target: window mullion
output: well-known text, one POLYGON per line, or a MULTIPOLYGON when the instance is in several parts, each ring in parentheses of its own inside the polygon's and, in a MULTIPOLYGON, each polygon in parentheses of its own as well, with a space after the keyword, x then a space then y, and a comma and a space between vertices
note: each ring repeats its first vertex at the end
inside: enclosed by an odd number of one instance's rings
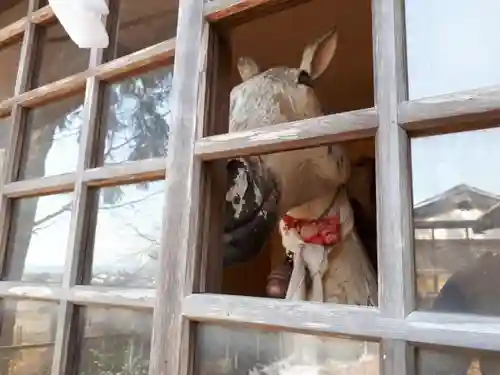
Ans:
MULTIPOLYGON (((80 142, 73 203, 71 218, 69 239, 67 247, 62 286, 65 293, 69 295, 72 287, 78 282, 79 269, 86 260, 82 252, 91 247, 83 246, 84 226, 88 196, 88 190, 84 183, 84 171, 89 165, 92 155, 94 135, 97 130, 96 126, 99 104, 100 82, 96 77, 87 78, 87 86, 84 107, 84 120, 80 142)), ((67 373, 68 353, 76 348, 69 348, 71 324, 74 312, 74 305, 67 299, 61 301, 58 313, 58 323, 55 342, 52 375, 63 375, 67 373)), ((90 62, 91 66, 96 66, 102 62, 103 50, 94 49, 91 51, 90 62)), ((70 343, 75 346, 79 343, 70 343)))
MULTIPOLYGON (((409 156, 409 139, 407 134, 398 124, 398 104, 407 98, 407 84, 405 54, 404 0, 372 0, 374 34, 374 53, 376 104, 378 110, 379 126, 376 139, 377 188, 378 256, 379 268, 379 303, 381 314, 387 317, 403 320, 414 309, 414 273, 412 247, 412 207, 409 156)), ((415 370, 415 363, 412 349, 406 341, 383 340, 382 345, 382 375, 412 375, 415 370)))
POLYGON ((192 335, 193 325, 183 318, 181 312, 184 297, 192 293, 196 281, 195 268, 200 250, 198 246, 198 232, 201 201, 202 163, 194 157, 194 146, 196 141, 202 134, 203 118, 199 112, 204 106, 199 104, 206 76, 205 59, 208 47, 208 27, 203 16, 203 0, 180 0, 179 5, 179 14, 172 89, 172 128, 166 166, 168 172, 165 199, 161 246, 158 262, 157 292, 155 305, 151 356, 149 373, 153 375, 168 374, 185 374, 189 371, 190 355, 189 339, 192 335))

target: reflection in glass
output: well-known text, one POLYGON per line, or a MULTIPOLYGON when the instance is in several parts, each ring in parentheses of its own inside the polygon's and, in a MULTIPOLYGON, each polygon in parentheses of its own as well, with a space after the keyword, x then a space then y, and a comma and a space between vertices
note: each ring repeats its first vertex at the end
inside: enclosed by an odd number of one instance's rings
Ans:
POLYGON ((495 354, 483 353, 447 352, 440 352, 429 350, 419 350, 418 360, 417 361, 418 375, 500 375, 500 361, 497 354, 495 359, 495 354))
POLYGON ((81 322, 84 326, 83 333, 83 340, 76 374, 81 375, 129 375, 148 375, 151 336, 152 330, 152 314, 148 312, 137 311, 118 308, 101 308, 93 307, 85 308, 79 308, 82 316, 81 322))
POLYGON ((134 52, 169 39, 175 37, 177 25, 178 0, 165 0, 161 1, 153 0, 122 0, 118 2, 119 23, 118 28, 118 42, 113 50, 106 51, 106 58, 109 60, 127 55, 134 52))
POLYGON ((272 332, 246 329, 242 328, 229 328, 205 324, 199 326, 197 333, 197 339, 195 375, 220 375, 224 374, 239 375, 280 375, 285 373, 298 374, 379 375, 379 356, 378 344, 339 338, 321 338, 309 335, 272 332))
POLYGON ((423 0, 405 0, 406 17, 408 74, 410 99, 450 93, 458 91, 493 85, 500 83, 500 71, 498 67, 500 60, 500 44, 497 37, 498 29, 498 20, 500 16, 500 3, 496 0, 482 0, 478 1, 464 0, 455 0, 452 6, 446 1, 423 0))
POLYGON ((86 70, 89 65, 90 49, 81 49, 71 40, 66 32, 59 23, 48 26, 38 26, 36 30, 39 41, 39 47, 36 56, 36 64, 35 75, 32 86, 34 88, 65 78, 69 76, 86 70))
POLYGON ((0 101, 8 99, 14 96, 14 92, 15 88, 19 62, 21 49, 21 41, 17 39, 14 43, 0 47, 0 60, 3 68, 0 71, 0 101))
POLYGON ((105 130, 104 164, 119 163, 157 157, 165 157, 168 142, 169 126, 171 122, 170 105, 170 98, 173 66, 169 66, 107 86, 106 97, 108 105, 104 113, 105 130))
POLYGON ((29 0, 10 0, 8 1, 4 0, 0 2, 0 28, 4 28, 24 17, 27 15, 28 9, 29 0))
POLYGON ((7 153, 10 147, 10 133, 12 122, 10 117, 2 117, 4 118, 0 118, 0 151, 2 152, 0 161, 0 165, 2 165, 6 160, 7 153))
POLYGON ((156 260, 160 244, 161 224, 163 209, 163 202, 164 180, 133 185, 125 185, 103 188, 99 192, 99 207, 98 211, 93 255, 91 284, 120 287, 133 287, 154 288, 155 282, 156 260))
POLYGON ((50 375, 53 357, 53 353, 57 322, 57 303, 22 300, 3 300, 2 305, 2 317, 0 337, 0 374, 5 375, 50 375))
POLYGON ((83 120, 83 96, 78 95, 41 107, 33 109, 28 112, 19 179, 29 179, 72 172, 76 170, 79 148, 79 141, 83 120))
POLYGON ((64 265, 69 232, 73 195, 72 193, 19 199, 13 202, 12 220, 7 249, 7 266, 4 272, 4 279, 15 281, 22 281, 47 284, 61 283, 64 265))
POLYGON ((489 162, 500 159, 500 128, 472 131, 412 139, 412 151, 415 251, 418 300, 419 308, 440 311, 493 315, 500 315, 500 288, 498 288, 500 273, 500 175, 494 172, 495 166, 489 162))

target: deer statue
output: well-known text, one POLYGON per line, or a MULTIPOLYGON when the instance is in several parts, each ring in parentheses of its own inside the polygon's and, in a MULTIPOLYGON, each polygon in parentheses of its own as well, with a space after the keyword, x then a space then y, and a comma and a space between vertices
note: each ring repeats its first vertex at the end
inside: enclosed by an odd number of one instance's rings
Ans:
MULTIPOLYGON (((234 160, 230 175, 234 181, 226 196, 233 216, 225 229, 225 260, 238 258, 238 250, 250 257, 258 252, 264 238, 278 221, 283 246, 293 265, 286 295, 286 299, 359 305, 377 305, 377 286, 375 272, 364 248, 356 233, 353 212, 346 190, 346 184, 350 175, 350 163, 341 144, 303 149, 234 160)), ((312 86, 326 69, 333 58, 337 47, 337 32, 334 28, 304 49, 300 68, 275 67, 263 72, 250 57, 239 58, 237 66, 243 82, 232 89, 230 99, 230 132, 255 129, 261 127, 322 116, 320 105, 312 86)), ((283 334, 286 349, 282 359, 264 368, 251 370, 251 374, 337 374, 334 359, 340 357, 356 366, 367 356, 366 346, 340 339, 330 339, 324 342, 320 339, 301 335, 283 334)))

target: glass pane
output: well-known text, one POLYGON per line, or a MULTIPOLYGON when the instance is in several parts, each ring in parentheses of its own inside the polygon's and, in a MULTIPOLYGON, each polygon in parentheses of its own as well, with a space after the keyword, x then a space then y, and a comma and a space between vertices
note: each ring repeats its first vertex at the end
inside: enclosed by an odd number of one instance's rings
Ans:
POLYGON ((158 157, 165 157, 171 120, 170 107, 170 98, 173 66, 163 68, 107 86, 106 92, 106 105, 102 120, 105 124, 105 130, 104 164, 120 163, 158 157))
POLYGON ((3 68, 0 71, 0 101, 13 97, 14 95, 21 49, 21 41, 17 39, 14 43, 0 47, 0 60, 3 68))
POLYGON ((3 300, 2 305, 2 316, 0 336, 0 374, 5 375, 50 375, 53 358, 54 345, 57 323, 57 303, 22 300, 3 300))
POLYGON ((4 273, 4 279, 16 281, 21 281, 41 283, 61 283, 69 234, 71 212, 73 201, 73 193, 18 199, 13 202, 12 220, 7 248, 7 261, 4 273))
POLYGON ((196 362, 195 375, 220 375, 224 374, 241 375, 315 374, 362 375, 366 374, 379 375, 379 344, 338 338, 321 338, 309 335, 273 332, 240 328, 231 328, 212 325, 200 324, 197 331, 196 362))
POLYGON ((10 147, 10 133, 12 125, 11 117, 2 117, 4 118, 0 118, 0 150, 3 151, 3 156, 1 162, 5 162, 6 160, 7 153, 10 147))
POLYGON ((48 26, 41 26, 37 27, 37 37, 39 40, 39 46, 36 61, 36 66, 35 75, 32 86, 34 88, 65 78, 69 76, 86 70, 89 65, 90 49, 81 49, 71 40, 66 32, 59 23, 48 26))
POLYGON ((80 134, 83 121, 83 95, 77 95, 64 100, 31 110, 28 112, 19 179, 27 179, 67 173, 75 171, 78 159, 80 134))
POLYGON ((114 50, 115 51, 107 50, 107 59, 117 58, 134 52, 169 39, 175 36, 177 25, 178 0, 144 0, 139 2, 135 0, 122 0, 118 2, 119 21, 118 30, 118 42, 114 50))
POLYGON ((418 360, 417 361, 418 375, 500 375, 500 361, 497 354, 489 353, 479 353, 449 352, 441 352, 429 350, 419 350, 418 360))
POLYGON ((160 245, 161 223, 163 213, 164 189, 164 180, 159 181, 132 185, 125 185, 103 188, 98 192, 99 206, 96 223, 96 230, 92 266, 92 275, 91 284, 120 287, 132 287, 155 288, 156 260, 160 245))
POLYGON ((500 176, 492 171, 492 167, 487 161, 500 159, 500 128, 489 129, 417 138, 411 140, 413 178, 414 226, 416 231, 424 231, 415 233, 415 252, 417 279, 418 305, 420 309, 491 315, 500 315, 500 289, 496 287, 500 269, 500 176), (433 278, 432 282, 421 281, 425 278, 433 278))
POLYGON ((106 308, 88 307, 90 308, 79 308, 82 313, 84 328, 84 336, 79 359, 77 375, 124 375, 128 374, 139 375, 148 375, 151 336, 152 332, 152 313, 118 308, 106 308))
POLYGON ((5 27, 19 20, 27 15, 28 9, 29 0, 2 0, 0 3, 0 28, 5 27))
POLYGON ((423 0, 405 0, 406 18, 409 89, 410 100, 430 96, 493 85, 500 83, 500 72, 497 67, 500 62, 500 44, 497 37, 498 21, 500 14, 500 3, 496 0, 461 0, 453 1, 453 5, 445 1, 423 0))

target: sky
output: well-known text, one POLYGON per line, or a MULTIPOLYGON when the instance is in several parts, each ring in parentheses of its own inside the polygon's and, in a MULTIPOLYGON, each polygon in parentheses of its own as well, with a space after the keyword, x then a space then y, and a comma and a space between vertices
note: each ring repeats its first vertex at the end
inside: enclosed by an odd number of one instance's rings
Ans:
MULTIPOLYGON (((498 39, 498 28, 500 17, 500 0, 406 0, 406 18, 409 88, 410 100, 417 99, 500 84, 500 43, 498 39)), ((500 174, 495 172, 496 167, 490 161, 500 160, 500 130, 496 129, 485 130, 414 139, 412 143, 412 151, 414 202, 417 203, 462 183, 468 184, 493 193, 500 194, 500 174)))

